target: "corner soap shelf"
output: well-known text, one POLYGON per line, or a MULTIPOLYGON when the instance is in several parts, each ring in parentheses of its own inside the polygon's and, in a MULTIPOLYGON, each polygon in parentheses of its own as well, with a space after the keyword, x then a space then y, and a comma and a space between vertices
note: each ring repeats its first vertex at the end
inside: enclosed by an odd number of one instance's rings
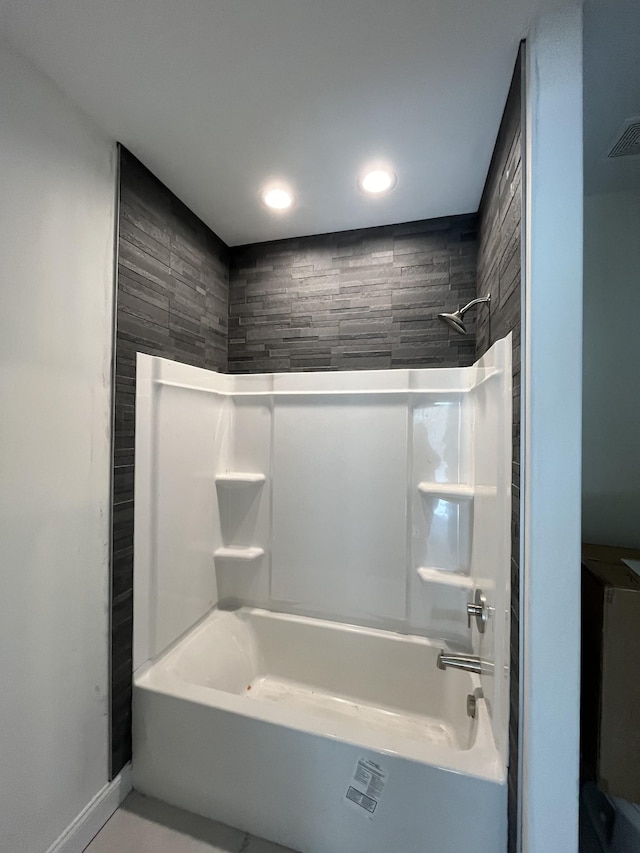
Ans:
POLYGON ((419 567, 416 571, 421 581, 425 583, 436 583, 457 588, 470 589, 473 587, 473 579, 468 575, 457 572, 451 572, 440 568, 432 567, 419 567))
POLYGON ((214 559, 221 559, 235 560, 243 562, 253 561, 264 555, 264 549, 259 547, 251 546, 246 547, 236 546, 231 546, 227 547, 220 547, 214 551, 214 559))
POLYGON ((472 500, 475 494, 474 488, 470 485, 458 483, 443 483, 423 481, 419 483, 417 487, 419 492, 423 494, 447 500, 456 501, 463 501, 472 500))
POLYGON ((470 571, 470 550, 473 519, 474 499, 480 491, 468 483, 422 481, 417 483, 417 491, 426 499, 421 503, 426 513, 434 511, 434 501, 449 501, 451 511, 453 511, 456 525, 460 526, 458 541, 459 545, 457 553, 445 556, 447 565, 418 566, 415 570, 421 582, 426 585, 434 584, 462 590, 471 588, 470 571))
POLYGON ((215 474, 215 480, 216 484, 231 486, 236 486, 256 484, 260 484, 264 483, 266 478, 264 474, 258 473, 230 472, 215 474))
MULTIPOLYGON (((250 490, 243 492, 243 487, 261 487, 266 481, 266 474, 249 472, 227 471, 215 475, 215 483, 217 487, 224 487, 225 503, 228 510, 239 501, 243 502, 254 499, 255 493, 250 490), (227 491, 241 489, 234 496, 232 491, 227 491)), ((230 545, 217 548, 214 552, 214 561, 236 562, 245 564, 253 562, 264 556, 265 552, 262 547, 250 545, 230 545)))

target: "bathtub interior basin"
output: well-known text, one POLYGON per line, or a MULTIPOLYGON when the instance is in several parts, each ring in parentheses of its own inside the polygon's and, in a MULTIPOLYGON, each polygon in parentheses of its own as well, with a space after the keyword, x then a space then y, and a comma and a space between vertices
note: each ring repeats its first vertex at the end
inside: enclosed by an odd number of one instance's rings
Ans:
POLYGON ((436 660, 440 646, 429 639, 258 609, 244 607, 234 610, 216 610, 156 662, 136 675, 138 687, 164 692, 240 714, 346 740, 415 759, 448 764, 455 756, 469 771, 494 776, 498 771, 478 676, 466 672, 438 670, 436 660), (468 716, 467 696, 476 699, 476 716, 468 716))
POLYGON ((390 853, 451 853, 472 848, 490 851, 506 850, 506 774, 493 738, 487 705, 476 674, 436 668, 439 645, 425 638, 241 606, 235 610, 216 609, 157 660, 137 670, 134 681, 133 784, 141 792, 306 853, 390 853), (475 717, 467 715, 467 696, 475 696, 475 717), (378 781, 372 790, 367 774, 372 768, 378 781))

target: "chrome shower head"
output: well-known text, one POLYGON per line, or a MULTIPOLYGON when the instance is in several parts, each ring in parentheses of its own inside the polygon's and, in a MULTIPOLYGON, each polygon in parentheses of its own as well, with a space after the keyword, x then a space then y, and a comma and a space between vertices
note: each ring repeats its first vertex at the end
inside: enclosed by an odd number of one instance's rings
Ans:
POLYGON ((489 304, 491 300, 490 294, 485 297, 481 297, 473 300, 463 307, 452 313, 442 313, 437 316, 450 327, 460 334, 467 334, 467 330, 464 324, 463 319, 464 314, 472 307, 478 304, 485 303, 489 304))
POLYGON ((442 313, 437 316, 453 329, 461 334, 466 334, 466 329, 462 320, 462 316, 460 311, 453 313, 442 313))

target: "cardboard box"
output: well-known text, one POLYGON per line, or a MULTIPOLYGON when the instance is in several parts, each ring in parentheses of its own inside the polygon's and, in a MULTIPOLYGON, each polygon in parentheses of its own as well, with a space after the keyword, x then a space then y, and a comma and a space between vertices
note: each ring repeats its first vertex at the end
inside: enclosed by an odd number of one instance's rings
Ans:
POLYGON ((582 661, 581 744, 584 775, 594 778, 602 792, 640 803, 640 576, 622 562, 624 558, 640 560, 640 550, 605 548, 601 546, 584 546, 582 580, 582 661))

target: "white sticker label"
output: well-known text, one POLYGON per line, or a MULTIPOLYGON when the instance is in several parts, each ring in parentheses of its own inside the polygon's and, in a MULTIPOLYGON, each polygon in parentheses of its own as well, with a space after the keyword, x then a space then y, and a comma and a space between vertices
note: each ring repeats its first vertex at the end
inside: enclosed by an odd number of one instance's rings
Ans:
POLYGON ((388 772, 375 762, 361 757, 357 761, 344 798, 344 802, 369 820, 373 819, 382 797, 384 788, 388 778, 388 772))

